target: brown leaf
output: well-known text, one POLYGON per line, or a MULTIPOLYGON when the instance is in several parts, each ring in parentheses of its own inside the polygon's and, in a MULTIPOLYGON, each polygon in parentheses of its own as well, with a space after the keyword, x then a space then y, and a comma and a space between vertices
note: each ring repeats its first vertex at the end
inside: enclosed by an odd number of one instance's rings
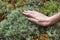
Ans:
POLYGON ((39 37, 34 40, 47 40, 48 36, 47 34, 41 34, 38 36, 39 37))

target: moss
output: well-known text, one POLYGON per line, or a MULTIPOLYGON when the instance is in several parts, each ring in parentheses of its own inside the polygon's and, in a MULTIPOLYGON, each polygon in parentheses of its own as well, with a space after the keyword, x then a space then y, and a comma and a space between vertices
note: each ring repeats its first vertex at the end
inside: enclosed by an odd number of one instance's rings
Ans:
POLYGON ((43 7, 40 8, 40 12, 44 13, 46 15, 51 15, 49 14, 58 12, 59 4, 55 1, 48 1, 44 3, 43 7))
MULTIPOLYGON (((4 16, 4 19, 0 22, 0 38, 1 40, 36 40, 36 39, 38 40, 41 39, 43 37, 44 39, 47 39, 47 40, 59 40, 60 36, 59 34, 60 34, 60 26, 59 23, 55 25, 49 26, 45 28, 45 27, 40 26, 27 20, 28 17, 24 16, 22 12, 25 10, 35 10, 44 13, 45 15, 48 15, 48 16, 53 14, 57 12, 60 11, 60 6, 59 3, 57 3, 57 1, 52 1, 51 0, 44 3, 42 3, 42 0, 26 0, 24 1, 22 0, 22 3, 21 0, 19 0, 18 1, 16 0, 14 1, 14 0, 1 0, 0 2, 3 2, 0 4, 1 5, 0 7, 2 6, 2 8, 0 8, 1 10, 0 10, 1 12, 0 13, 3 14, 3 15, 0 16, 6 15, 4 16), (44 36, 48 36, 46 38, 44 36), (7 4, 4 3, 6 2, 7 4), (23 5, 23 6, 20 6, 23 5), (12 2, 14 2, 12 3, 12 2), (3 6, 2 5, 3 5, 3 6)), ((2 17, 1 17, 2 18, 2 17)))

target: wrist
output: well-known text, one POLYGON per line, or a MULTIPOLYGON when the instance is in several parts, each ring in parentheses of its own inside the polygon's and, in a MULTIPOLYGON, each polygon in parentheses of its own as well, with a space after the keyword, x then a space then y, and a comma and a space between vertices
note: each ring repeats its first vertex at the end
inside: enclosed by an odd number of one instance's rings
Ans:
POLYGON ((49 19, 51 23, 52 24, 53 24, 60 21, 60 12, 50 17, 49 18, 49 19))

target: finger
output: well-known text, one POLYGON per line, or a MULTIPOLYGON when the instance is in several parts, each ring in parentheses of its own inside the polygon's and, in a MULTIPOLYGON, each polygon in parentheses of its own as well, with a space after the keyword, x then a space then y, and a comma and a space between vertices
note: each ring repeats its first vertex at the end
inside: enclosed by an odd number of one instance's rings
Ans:
POLYGON ((42 25, 42 22, 39 22, 39 20, 32 18, 28 18, 28 20, 35 23, 39 25, 42 25))
POLYGON ((30 12, 23 12, 24 15, 28 16, 33 18, 35 16, 30 12))
POLYGON ((29 16, 23 12, 23 16, 24 15, 28 17, 31 17, 29 16))
POLYGON ((29 19, 32 23, 33 22, 37 23, 39 21, 36 19, 32 18, 28 18, 28 21, 29 19))
POLYGON ((24 10, 25 12, 30 11, 31 13, 31 10, 24 10))
POLYGON ((25 10, 23 11, 27 13, 31 12, 33 12, 29 10, 25 10))
POLYGON ((45 23, 41 21, 39 23, 39 20, 32 18, 28 18, 28 20, 37 24, 43 26, 45 25, 45 23))

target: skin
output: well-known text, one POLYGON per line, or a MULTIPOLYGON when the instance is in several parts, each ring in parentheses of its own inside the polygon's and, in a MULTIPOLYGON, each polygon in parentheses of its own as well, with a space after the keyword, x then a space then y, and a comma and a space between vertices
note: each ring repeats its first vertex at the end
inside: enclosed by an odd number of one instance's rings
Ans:
POLYGON ((50 17, 47 16, 43 14, 36 11, 32 11, 28 10, 29 11, 24 11, 23 14, 27 16, 28 18, 29 16, 28 20, 37 24, 42 26, 46 26, 51 25, 55 23, 60 21, 60 12, 50 17))

